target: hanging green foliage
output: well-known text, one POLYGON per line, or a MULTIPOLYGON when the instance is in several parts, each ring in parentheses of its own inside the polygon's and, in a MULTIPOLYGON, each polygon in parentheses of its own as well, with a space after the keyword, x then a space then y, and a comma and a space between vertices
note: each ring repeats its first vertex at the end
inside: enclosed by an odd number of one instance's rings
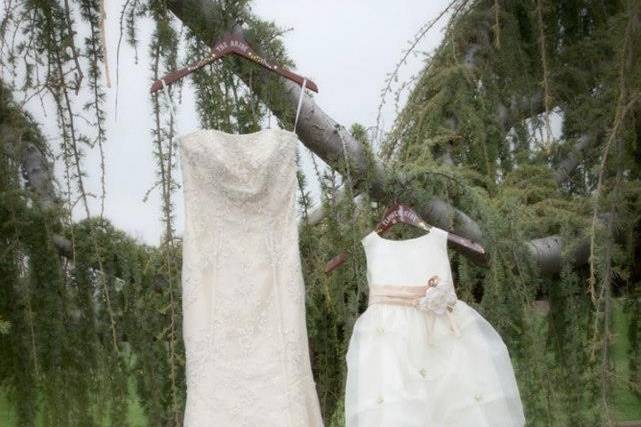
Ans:
MULTIPOLYGON (((366 262, 359 240, 378 222, 387 203, 397 200, 418 206, 439 197, 477 222, 488 257, 481 266, 459 253, 449 253, 458 295, 488 319, 506 341, 512 357, 529 426, 602 426, 641 414, 641 184, 641 7, 636 1, 453 0, 446 10, 449 19, 442 44, 428 56, 421 74, 394 89, 398 69, 435 23, 425 23, 387 83, 382 97, 393 96, 401 111, 387 135, 354 124, 349 131, 370 157, 382 159, 386 176, 383 200, 373 200, 365 193, 374 177, 358 174, 346 158, 339 161, 343 174, 322 167, 312 153, 314 172, 310 177, 299 171, 300 244, 307 294, 307 321, 313 370, 326 425, 343 427, 345 356, 354 323, 367 306, 366 262), (532 239, 552 235, 565 243, 557 274, 543 274, 532 256, 532 239), (307 222, 315 208, 310 195, 311 179, 320 183, 320 201, 326 215, 318 225, 307 222), (343 251, 350 253, 346 263, 330 276, 324 273, 325 262, 343 251), (409 92, 405 105, 399 105, 403 92, 409 92)), ((101 2, 27 1, 7 10, 0 27, 4 84, 0 88, 0 363, 0 391, 12 406, 12 426, 56 426, 131 425, 133 412, 141 411, 146 425, 181 426, 185 393, 180 290, 181 242, 174 225, 174 195, 179 189, 174 109, 179 108, 182 86, 171 86, 166 97, 153 94, 150 125, 157 177, 148 193, 160 192, 162 234, 159 246, 145 246, 115 228, 104 218, 105 174, 104 52, 101 40, 101 2), (59 131, 56 151, 10 93, 54 104, 59 131), (27 167, 29 149, 62 168, 61 196, 51 197, 27 167), (87 199, 85 152, 96 147, 100 154, 101 214, 90 215, 87 199), (71 221, 75 206, 85 213, 84 221, 71 221), (80 130, 79 120, 91 123, 90 130, 80 130)), ((282 86, 263 79, 257 65, 228 57, 193 75, 197 110, 203 127, 244 134, 271 125, 273 111, 281 125, 291 127, 291 111, 274 102, 282 86)), ((155 24, 149 45, 151 81, 206 54, 212 40, 202 40, 188 29, 182 29, 168 9, 172 2, 131 0, 124 3, 120 22, 124 38, 137 53, 139 21, 148 18, 155 24)), ((248 0, 213 2, 210 15, 199 9, 187 11, 207 19, 208 33, 219 35, 241 20, 254 47, 275 61, 290 67, 278 26, 253 16, 248 0)), ((399 237, 412 236, 415 231, 400 227, 399 237)), ((301 146, 299 157, 311 154, 301 146)))

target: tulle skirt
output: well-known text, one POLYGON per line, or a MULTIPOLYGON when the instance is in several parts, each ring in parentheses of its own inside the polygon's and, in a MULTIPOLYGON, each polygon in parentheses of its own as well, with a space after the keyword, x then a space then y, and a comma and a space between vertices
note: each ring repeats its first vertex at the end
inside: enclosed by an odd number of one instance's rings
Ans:
POLYGON ((371 305, 356 322, 346 356, 348 369, 345 402, 346 427, 517 427, 525 424, 522 406, 507 348, 501 338, 491 325, 471 307, 459 300, 454 307, 452 318, 460 333, 456 335, 447 316, 429 314, 412 307, 380 304, 371 305))

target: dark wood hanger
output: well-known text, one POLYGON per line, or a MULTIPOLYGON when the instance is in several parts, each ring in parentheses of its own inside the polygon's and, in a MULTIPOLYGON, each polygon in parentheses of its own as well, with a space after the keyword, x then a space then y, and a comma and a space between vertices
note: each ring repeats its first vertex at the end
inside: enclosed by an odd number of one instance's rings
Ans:
POLYGON ((284 68, 279 65, 273 64, 254 52, 250 45, 245 40, 240 31, 228 32, 212 47, 210 54, 204 58, 181 69, 170 73, 153 83, 150 92, 154 93, 159 90, 165 85, 168 86, 197 70, 227 55, 233 54, 250 60, 265 68, 301 85, 305 82, 305 87, 315 92, 318 92, 318 86, 311 80, 303 77, 284 68))
POLYGON ((431 228, 414 210, 405 204, 397 203, 388 208, 385 212, 382 219, 377 226, 375 230, 378 234, 382 234, 394 225, 400 223, 411 225, 424 230, 430 232, 431 228))
MULTIPOLYGON (((428 232, 430 232, 432 226, 428 224, 409 206, 401 203, 395 203, 385 211, 382 219, 374 230, 380 235, 384 233, 394 225, 399 223, 411 225, 422 229, 428 232)), ((468 251, 473 252, 477 259, 484 258, 485 254, 485 250, 481 245, 466 238, 448 232, 448 241, 468 251)), ((349 255, 346 251, 344 251, 335 257, 326 264, 324 272, 328 274, 332 272, 343 264, 349 255)))

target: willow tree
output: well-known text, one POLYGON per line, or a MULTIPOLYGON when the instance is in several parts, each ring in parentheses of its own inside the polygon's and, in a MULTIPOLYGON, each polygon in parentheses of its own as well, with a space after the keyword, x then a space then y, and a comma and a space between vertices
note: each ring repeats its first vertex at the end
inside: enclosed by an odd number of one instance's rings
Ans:
MULTIPOLYGON (((425 69, 413 80, 395 88, 396 71, 390 75, 381 98, 400 100, 398 90, 411 90, 391 130, 342 127, 306 95, 297 133, 314 158, 315 174, 308 178, 300 171, 301 244, 308 295, 307 308, 312 361, 327 425, 343 426, 344 356, 353 323, 366 306, 366 281, 359 239, 374 224, 385 204, 398 200, 413 204, 431 223, 482 243, 488 254, 480 259, 455 246, 451 256, 459 296, 482 312, 502 334, 512 354, 530 426, 607 426, 620 416, 615 410, 622 390, 641 394, 641 272, 633 260, 641 258, 639 179, 641 159, 641 7, 636 1, 454 0, 439 18, 449 19, 442 44, 425 59, 425 69), (352 254, 345 266, 331 276, 323 274, 324 262, 344 249, 352 254), (322 209, 313 209, 307 187, 310 177, 321 182, 322 209), (630 340, 629 354, 614 365, 613 350, 624 333, 630 340), (621 305, 629 315, 615 337, 613 313, 621 305)), ((163 234, 159 247, 144 246, 112 227, 102 214, 106 190, 100 189, 100 213, 90 213, 85 175, 92 169, 107 174, 102 148, 106 141, 104 102, 106 86, 101 2, 47 0, 5 4, 0 31, 3 87, 0 105, 0 237, 0 341, 0 383, 14 405, 17 425, 127 425, 132 407, 141 406, 149 425, 181 425, 184 396, 184 360, 180 330, 180 237, 174 232, 173 195, 178 189, 174 116, 170 113, 180 99, 181 86, 171 87, 167 98, 152 97, 151 148, 156 159, 157 180, 149 190, 160 193, 163 234), (56 147, 38 131, 38 123, 23 108, 36 100, 54 108, 59 130, 56 147), (63 168, 63 185, 53 185, 52 164, 63 168), (98 165, 85 164, 87 149, 101 153, 98 165), (83 211, 87 219, 77 224, 70 219, 73 208, 83 211)), ((137 53, 140 20, 150 18, 155 29, 148 43, 150 80, 206 54, 212 41, 231 28, 241 31, 259 52, 291 67, 281 41, 281 29, 252 15, 248 0, 211 2, 196 0, 147 1, 127 0, 120 13, 121 37, 137 53)), ((284 126, 291 126, 300 88, 246 62, 230 58, 193 75, 201 126, 242 133, 258 130, 272 113, 284 126)), ((429 36, 434 22, 427 22, 402 58, 399 68, 423 37, 429 36)))

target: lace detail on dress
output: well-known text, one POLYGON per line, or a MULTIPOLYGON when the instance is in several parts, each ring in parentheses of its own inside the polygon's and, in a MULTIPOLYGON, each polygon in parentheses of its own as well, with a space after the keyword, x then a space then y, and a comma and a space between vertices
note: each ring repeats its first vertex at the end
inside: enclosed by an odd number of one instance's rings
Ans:
POLYGON ((296 138, 294 133, 273 129, 246 135, 232 135, 213 130, 198 130, 180 139, 180 156, 183 176, 186 220, 183 242, 183 323, 187 370, 187 403, 184 423, 186 427, 227 426, 276 426, 280 427, 323 426, 310 366, 305 319, 303 280, 299 255, 296 216, 296 138))

